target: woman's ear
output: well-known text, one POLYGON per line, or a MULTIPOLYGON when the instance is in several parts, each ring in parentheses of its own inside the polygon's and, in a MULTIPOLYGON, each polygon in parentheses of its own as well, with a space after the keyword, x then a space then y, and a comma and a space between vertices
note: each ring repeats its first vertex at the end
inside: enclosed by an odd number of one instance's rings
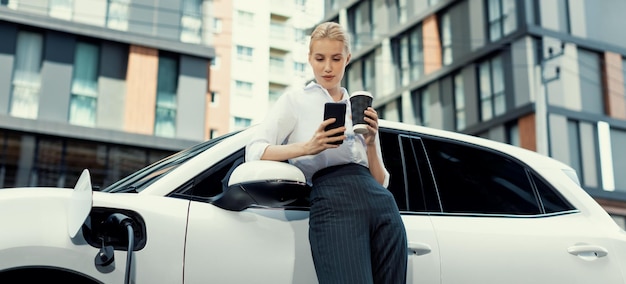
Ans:
POLYGON ((346 61, 345 65, 347 66, 350 62, 351 57, 351 53, 349 53, 346 59, 346 61))

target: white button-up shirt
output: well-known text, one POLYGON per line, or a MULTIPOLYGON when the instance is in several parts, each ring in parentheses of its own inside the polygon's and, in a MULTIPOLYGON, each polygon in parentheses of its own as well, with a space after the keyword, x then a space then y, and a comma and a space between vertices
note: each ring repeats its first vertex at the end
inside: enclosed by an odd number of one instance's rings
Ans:
MULTIPOLYGON (((291 91, 282 94, 258 128, 256 134, 246 147, 246 161, 259 160, 269 145, 278 145, 309 141, 323 120, 324 106, 326 102, 334 102, 327 90, 317 83, 311 83, 301 90, 291 91)), ((311 183, 311 179, 314 173, 324 168, 331 166, 350 163, 356 163, 368 167, 368 163, 365 140, 362 134, 355 134, 352 129, 351 110, 348 92, 345 88, 341 88, 343 96, 339 103, 347 103, 345 122, 346 131, 345 132, 346 138, 338 148, 327 149, 318 154, 296 157, 288 161, 302 170, 308 182, 311 183)), ((389 174, 384 166, 380 146, 379 136, 376 134, 376 151, 382 167, 385 171, 385 178, 383 186, 387 187, 389 180, 389 174)))

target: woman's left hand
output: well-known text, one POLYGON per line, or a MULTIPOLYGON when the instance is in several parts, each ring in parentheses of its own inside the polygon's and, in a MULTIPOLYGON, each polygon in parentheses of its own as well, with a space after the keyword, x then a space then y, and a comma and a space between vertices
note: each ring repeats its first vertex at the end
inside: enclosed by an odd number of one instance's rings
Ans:
POLYGON ((371 145, 375 145, 375 138, 377 134, 378 130, 378 115, 376 111, 371 107, 368 107, 364 112, 365 116, 364 119, 368 124, 368 133, 364 134, 365 141, 366 145, 370 146, 371 145))

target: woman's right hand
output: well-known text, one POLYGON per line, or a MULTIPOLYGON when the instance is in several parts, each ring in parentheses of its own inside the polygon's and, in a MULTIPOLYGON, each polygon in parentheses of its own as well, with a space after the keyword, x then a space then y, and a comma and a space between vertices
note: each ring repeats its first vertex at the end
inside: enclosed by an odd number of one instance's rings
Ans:
POLYGON ((334 137, 331 136, 342 133, 345 133, 346 128, 343 126, 332 129, 325 131, 326 127, 334 122, 335 122, 336 118, 329 118, 321 123, 311 139, 304 144, 306 155, 314 155, 319 153, 327 149, 333 148, 337 148, 341 145, 333 144, 331 143, 341 141, 346 138, 345 134, 334 137))

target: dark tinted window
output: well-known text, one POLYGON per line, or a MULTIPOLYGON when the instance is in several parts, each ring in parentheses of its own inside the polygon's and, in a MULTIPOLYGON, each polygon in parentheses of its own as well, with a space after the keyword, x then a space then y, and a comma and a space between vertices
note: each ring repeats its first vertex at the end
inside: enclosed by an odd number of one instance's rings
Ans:
POLYGON ((427 154, 433 169, 435 181, 438 187, 443 212, 450 213, 473 213, 530 215, 540 214, 541 210, 538 199, 533 189, 530 178, 525 169, 520 163, 506 156, 487 150, 472 146, 431 139, 423 139, 427 154))
POLYGON ((430 211, 440 211, 438 201, 434 187, 434 183, 428 165, 427 159, 424 153, 424 148, 419 137, 409 136, 405 134, 381 131, 380 136, 384 162, 387 169, 390 173, 390 181, 388 188, 393 194, 400 210, 405 211, 421 212, 430 211))
POLYGON ((408 205, 406 195, 405 181, 402 154, 397 134, 385 132, 380 132, 381 149, 385 166, 390 174, 390 180, 387 188, 392 192, 394 196, 399 209, 399 210, 404 211, 408 210, 408 205))
POLYGON ((539 194, 541 203, 544 209, 545 213, 553 213, 574 210, 576 209, 570 204, 560 195, 551 187, 544 181, 536 175, 532 174, 531 176, 539 194))

